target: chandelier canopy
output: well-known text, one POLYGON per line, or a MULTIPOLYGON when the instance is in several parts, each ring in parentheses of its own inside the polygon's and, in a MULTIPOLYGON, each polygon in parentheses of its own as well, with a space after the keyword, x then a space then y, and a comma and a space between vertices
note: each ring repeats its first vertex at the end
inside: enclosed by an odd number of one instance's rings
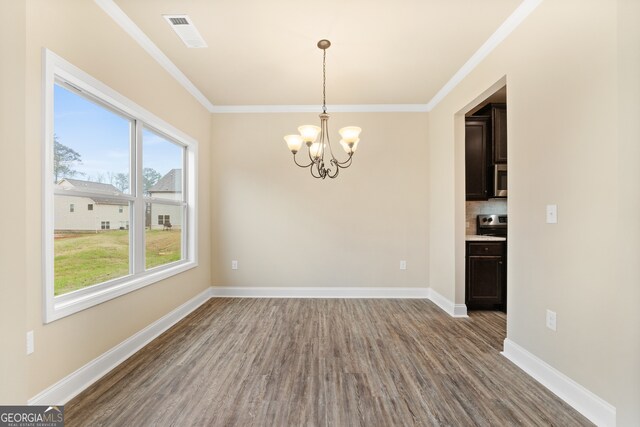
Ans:
POLYGON ((326 51, 331 45, 330 41, 323 39, 316 44, 323 52, 323 97, 322 112, 319 116, 320 120, 320 126, 310 125, 305 125, 298 127, 299 134, 287 135, 284 138, 289 149, 293 154, 293 159, 296 165, 303 168, 308 168, 314 178, 337 178, 340 169, 348 168, 352 162, 353 155, 357 149, 361 127, 348 126, 338 130, 341 137, 340 144, 349 157, 341 162, 335 157, 331 146, 328 129, 328 121, 329 117, 326 106, 326 51), (309 164, 299 164, 296 155, 304 143, 308 148, 309 164), (330 157, 328 167, 324 165, 327 152, 330 157))

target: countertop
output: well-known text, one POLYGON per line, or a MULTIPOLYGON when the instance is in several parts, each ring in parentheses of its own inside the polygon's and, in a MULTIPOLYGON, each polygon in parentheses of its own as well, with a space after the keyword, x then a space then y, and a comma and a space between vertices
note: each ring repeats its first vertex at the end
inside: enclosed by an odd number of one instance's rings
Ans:
POLYGON ((481 241, 479 242, 486 241, 506 241, 505 237, 488 236, 482 235, 466 235, 466 241, 481 241))

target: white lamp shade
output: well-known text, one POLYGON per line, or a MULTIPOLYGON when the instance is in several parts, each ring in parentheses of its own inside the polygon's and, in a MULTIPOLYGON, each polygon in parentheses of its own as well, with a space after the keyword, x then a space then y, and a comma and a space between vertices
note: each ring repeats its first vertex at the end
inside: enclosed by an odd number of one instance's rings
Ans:
POLYGON ((311 125, 303 125, 298 128, 303 141, 306 143, 314 143, 317 138, 321 130, 321 128, 317 126, 311 125))
POLYGON ((286 135, 284 138, 286 142, 288 147, 294 154, 298 152, 300 149, 302 145, 303 141, 301 136, 299 135, 286 135))
POLYGON ((320 143, 314 143, 309 146, 309 151, 312 158, 315 159, 321 157, 322 152, 322 148, 320 143))
POLYGON ((349 147, 349 144, 344 140, 340 140, 340 144, 344 150, 347 154, 354 153, 356 151, 359 140, 358 138, 353 144, 352 147, 349 147))
POLYGON ((344 141, 348 144, 350 143, 354 143, 358 140, 360 132, 363 130, 359 127, 353 126, 349 126, 343 128, 338 131, 344 141))

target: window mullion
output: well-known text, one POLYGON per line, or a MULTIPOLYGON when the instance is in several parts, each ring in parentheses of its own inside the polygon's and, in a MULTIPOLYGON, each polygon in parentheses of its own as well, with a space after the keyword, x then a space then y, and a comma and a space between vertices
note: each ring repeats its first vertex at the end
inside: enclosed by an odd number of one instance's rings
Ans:
POLYGON ((144 198, 143 177, 142 179, 143 170, 142 147, 142 124, 139 120, 135 120, 135 144, 133 144, 132 156, 134 164, 132 166, 133 169, 132 174, 135 184, 135 199, 133 212, 134 218, 134 224, 132 236, 133 258, 133 270, 134 274, 143 273, 145 269, 145 228, 146 206, 144 198))

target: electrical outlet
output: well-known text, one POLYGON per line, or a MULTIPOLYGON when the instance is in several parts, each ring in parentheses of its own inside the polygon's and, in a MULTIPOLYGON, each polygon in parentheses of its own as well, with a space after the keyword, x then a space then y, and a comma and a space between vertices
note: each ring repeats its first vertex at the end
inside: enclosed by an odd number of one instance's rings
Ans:
POLYGON ((400 270, 406 270, 407 268, 407 261, 405 260, 401 260, 400 263, 400 270))
POLYGON ((237 270, 238 268, 238 261, 236 260, 232 260, 232 267, 231 265, 232 270, 237 270))
POLYGON ((552 224, 556 224, 558 222, 557 209, 557 205, 547 205, 546 208, 546 223, 552 224))
POLYGON ((26 335, 26 350, 28 356, 34 352, 34 332, 32 331, 28 331, 26 335))
POLYGON ((546 326, 550 329, 556 332, 557 318, 556 312, 547 309, 546 312, 546 326))

